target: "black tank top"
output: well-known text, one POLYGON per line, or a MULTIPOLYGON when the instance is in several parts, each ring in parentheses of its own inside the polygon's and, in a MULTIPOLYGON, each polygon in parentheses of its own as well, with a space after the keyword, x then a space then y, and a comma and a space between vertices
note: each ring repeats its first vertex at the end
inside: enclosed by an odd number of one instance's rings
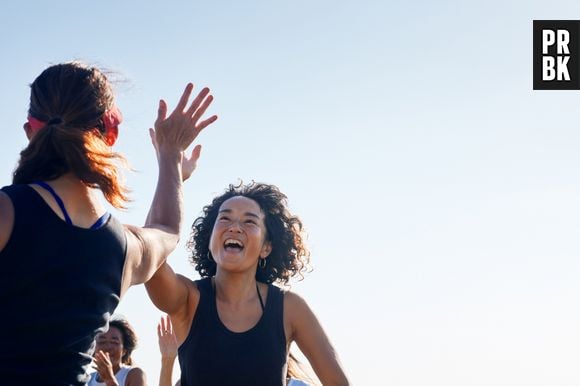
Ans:
POLYGON ((210 278, 195 281, 200 292, 200 298, 190 331, 185 341, 178 349, 182 386, 284 386, 286 378, 286 360, 287 356, 286 343, 283 321, 283 291, 274 285, 268 285, 268 294, 263 314, 257 324, 246 332, 236 333, 229 330, 219 319, 216 305, 215 292, 210 278))
POLYGON ((122 275, 126 251, 126 240, 123 227, 118 221, 111 217, 103 227, 93 230, 85 229, 66 224, 53 212, 36 191, 26 185, 13 185, 2 189, 11 199, 14 209, 14 225, 9 241, 0 254, 0 377, 1 385, 85 385, 96 334, 107 328, 109 318, 119 302, 122 275))

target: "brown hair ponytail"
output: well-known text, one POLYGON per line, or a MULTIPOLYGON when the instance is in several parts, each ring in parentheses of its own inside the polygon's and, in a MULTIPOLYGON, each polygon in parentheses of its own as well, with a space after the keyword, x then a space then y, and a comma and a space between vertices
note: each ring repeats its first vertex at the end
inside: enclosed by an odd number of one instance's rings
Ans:
POLYGON ((31 84, 31 93, 29 115, 39 121, 48 122, 45 126, 37 131, 26 148, 21 153, 21 158, 13 176, 13 184, 24 184, 39 180, 45 181, 55 179, 67 173, 72 173, 89 187, 100 189, 109 203, 115 207, 122 208, 128 200, 128 191, 122 181, 119 166, 127 166, 124 157, 112 151, 106 142, 104 135, 103 113, 114 106, 114 99, 110 85, 104 74, 98 70, 76 62, 50 66, 31 84))

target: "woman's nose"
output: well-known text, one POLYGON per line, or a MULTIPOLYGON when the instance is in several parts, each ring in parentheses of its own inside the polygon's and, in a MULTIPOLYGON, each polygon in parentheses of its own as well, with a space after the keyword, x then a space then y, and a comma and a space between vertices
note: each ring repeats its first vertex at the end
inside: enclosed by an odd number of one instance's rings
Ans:
POLYGON ((239 221, 233 220, 235 221, 231 221, 228 231, 233 232, 241 232, 242 227, 239 221))

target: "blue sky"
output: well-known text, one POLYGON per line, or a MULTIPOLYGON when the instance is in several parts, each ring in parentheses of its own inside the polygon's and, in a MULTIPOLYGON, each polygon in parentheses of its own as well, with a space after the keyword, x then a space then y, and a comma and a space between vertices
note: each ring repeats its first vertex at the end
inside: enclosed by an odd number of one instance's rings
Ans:
MULTIPOLYGON (((532 91, 532 20, 537 19, 580 19, 580 4, 572 1, 451 1, 429 2, 342 1, 154 2, 105 0, 97 3, 67 0, 56 2, 26 1, 4 3, 0 12, 0 40, 3 62, 0 114, 4 117, 0 172, 6 185, 26 139, 21 128, 27 113, 28 84, 49 64, 78 59, 115 71, 118 104, 125 116, 117 147, 137 171, 126 175, 134 199, 128 212, 114 213, 126 223, 143 224, 158 174, 147 131, 154 121, 158 98, 164 98, 173 106, 187 81, 211 88, 216 99, 210 111, 220 116, 218 122, 198 137, 204 148, 198 170, 186 186, 186 218, 181 245, 169 260, 176 270, 194 279, 198 277, 186 261, 187 227, 211 198, 239 179, 275 183, 288 195, 291 208, 302 217, 309 234, 314 271, 292 287, 309 301, 334 343, 354 384, 415 386, 424 385, 580 385, 580 280, 580 169, 578 117, 580 91, 532 91)), ((134 355, 155 385, 160 364, 154 328, 161 314, 150 304, 142 287, 132 288, 118 309, 136 326, 142 344, 134 355)))

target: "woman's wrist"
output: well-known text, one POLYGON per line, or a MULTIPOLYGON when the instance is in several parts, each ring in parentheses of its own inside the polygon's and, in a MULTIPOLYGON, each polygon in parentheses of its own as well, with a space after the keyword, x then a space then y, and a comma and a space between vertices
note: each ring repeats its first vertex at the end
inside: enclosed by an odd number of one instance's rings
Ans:
POLYGON ((111 379, 113 380, 108 380, 105 382, 106 386, 119 386, 118 382, 117 382, 116 378, 111 379))
POLYGON ((173 364, 175 362, 176 356, 162 356, 161 359, 162 364, 173 364))
POLYGON ((181 165, 183 157, 183 152, 178 149, 168 149, 164 151, 160 151, 158 159, 158 163, 167 162, 170 164, 177 164, 181 169, 181 165))

